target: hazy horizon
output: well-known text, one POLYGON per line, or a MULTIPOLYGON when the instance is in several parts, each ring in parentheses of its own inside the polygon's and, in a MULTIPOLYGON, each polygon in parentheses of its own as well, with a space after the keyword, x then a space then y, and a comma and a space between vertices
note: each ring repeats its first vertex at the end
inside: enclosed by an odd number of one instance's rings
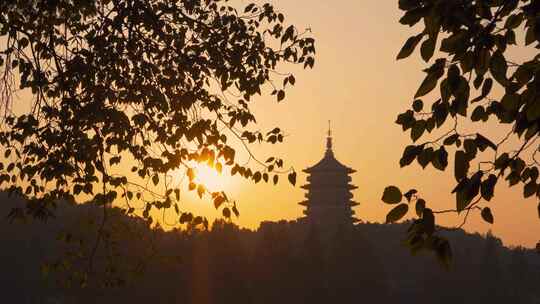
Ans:
MULTIPOLYGON (((446 209, 454 206, 454 196, 450 193, 455 184, 451 167, 443 173, 430 167, 424 170, 416 164, 400 169, 399 161, 404 147, 410 143, 409 133, 403 133, 400 126, 394 123, 396 116, 410 106, 414 93, 424 76, 423 70, 426 65, 417 53, 403 61, 396 61, 395 57, 405 41, 415 31, 397 22, 402 15, 395 1, 342 1, 339 6, 324 2, 303 0, 293 1, 275 0, 272 4, 285 14, 288 22, 297 25, 299 29, 310 28, 316 41, 317 53, 315 68, 311 70, 294 70, 297 82, 288 92, 285 101, 275 104, 273 97, 263 96, 255 99, 253 110, 258 120, 258 128, 263 130, 276 125, 282 127, 287 135, 284 144, 253 146, 254 154, 263 160, 272 154, 280 156, 299 173, 297 188, 281 182, 276 186, 269 184, 256 184, 236 177, 224 187, 238 203, 241 215, 235 222, 241 226, 256 228, 261 221, 301 218, 303 208, 296 203, 302 201, 305 191, 298 186, 305 183, 306 176, 301 170, 318 162, 324 155, 327 121, 331 119, 334 142, 334 151, 338 160, 358 171, 351 176, 358 189, 354 190, 354 199, 361 205, 354 208, 359 219, 370 222, 384 222, 388 207, 379 200, 385 187, 394 184, 404 189, 416 188, 434 209, 446 209)), ((484 233, 490 230, 506 244, 533 247, 538 242, 540 227, 534 198, 524 199, 520 187, 509 188, 505 182, 496 187, 496 196, 489 204, 495 215, 495 224, 484 223, 478 211, 470 215, 464 230, 484 233)), ((191 195, 187 208, 212 218, 220 215, 208 199, 203 202, 191 195)), ((460 225, 462 217, 448 215, 437 217, 438 224, 449 226, 460 225)), ((238 1, 245 6, 252 1, 238 1)), ((489 123, 487 128, 495 126, 489 123)))

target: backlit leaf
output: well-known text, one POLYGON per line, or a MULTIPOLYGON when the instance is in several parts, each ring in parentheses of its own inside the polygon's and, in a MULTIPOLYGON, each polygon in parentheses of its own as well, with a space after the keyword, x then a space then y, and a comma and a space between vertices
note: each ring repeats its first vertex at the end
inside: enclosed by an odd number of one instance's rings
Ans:
POLYGON ((288 179, 289 183, 293 185, 294 187, 296 184, 296 179, 297 175, 295 171, 292 172, 288 174, 288 179))
POLYGON ((404 194, 402 195, 408 200, 406 201, 410 202, 414 194, 415 195, 418 191, 416 189, 412 189, 408 191, 404 194))
POLYGON ((206 192, 206 187, 205 189, 204 185, 200 184, 197 187, 197 193, 200 198, 202 198, 205 192, 206 192))
POLYGON ((239 217, 239 212, 235 204, 232 208, 232 210, 235 216, 238 217, 239 217))
POLYGON ((494 218, 491 211, 489 207, 484 207, 481 212, 481 217, 482 215, 483 220, 491 224, 495 223, 494 222, 494 218))
POLYGON ((531 181, 524 186, 523 194, 526 199, 536 193, 538 186, 535 181, 531 181))
POLYGON ((223 209, 222 213, 225 218, 229 219, 231 216, 231 212, 229 208, 227 207, 223 209))
POLYGON ((457 151, 456 151, 454 163, 455 163, 455 168, 454 173, 456 181, 459 181, 467 175, 469 168, 469 160, 464 151, 460 150, 459 150, 457 151))
POLYGON ((224 196, 220 195, 214 198, 214 205, 216 209, 220 209, 219 208, 226 200, 224 196))
POLYGON ((415 112, 419 112, 422 111, 423 107, 423 103, 422 100, 418 99, 414 101, 412 106, 415 112))
POLYGON ((383 193, 383 195, 381 199, 382 201, 388 204, 396 204, 402 201, 402 194, 400 190, 395 186, 389 186, 387 187, 386 187, 383 193))
POLYGON ((387 214, 386 219, 386 223, 392 223, 397 221, 404 217, 408 211, 408 205, 406 204, 399 204, 399 205, 395 207, 387 214))
POLYGON ((430 60, 434 53, 435 48, 436 44, 436 40, 432 38, 429 38, 422 43, 421 48, 421 56, 424 61, 427 62, 430 60))
POLYGON ((426 206, 426 203, 424 199, 418 199, 415 205, 415 210, 418 217, 421 217, 423 213, 426 206))
POLYGON ((285 91, 281 90, 279 92, 278 90, 277 99, 278 101, 282 101, 285 97, 285 91))
POLYGON ((482 198, 486 200, 486 201, 490 201, 493 198, 495 186, 497 182, 497 178, 495 174, 490 174, 488 178, 482 182, 481 187, 481 192, 482 198))
POLYGON ((411 55, 414 50, 418 44, 421 40, 423 36, 422 34, 419 35, 411 37, 407 40, 397 56, 398 61, 400 59, 406 58, 411 55))
POLYGON ((499 82, 502 86, 506 85, 507 81, 506 73, 507 73, 508 66, 505 58, 501 51, 496 51, 493 55, 490 62, 490 71, 493 76, 497 82, 499 82))

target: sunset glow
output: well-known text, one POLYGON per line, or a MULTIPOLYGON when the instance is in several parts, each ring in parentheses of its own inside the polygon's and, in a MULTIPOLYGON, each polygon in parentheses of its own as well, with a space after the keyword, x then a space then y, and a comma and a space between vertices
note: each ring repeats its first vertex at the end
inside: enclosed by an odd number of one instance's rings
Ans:
POLYGON ((3 274, 2 303, 146 304, 151 303, 225 304, 434 303, 540 304, 540 0, 394 0, 390 1, 192 0, 58 0, 0 1, 0 268, 3 274))
POLYGON ((204 163, 200 163, 195 165, 195 183, 204 185, 209 191, 223 191, 229 189, 231 184, 231 177, 224 171, 220 173, 216 169, 211 167, 204 163))
MULTIPOLYGON (((405 189, 417 189, 434 210, 448 210, 456 206, 454 191, 456 179, 453 164, 443 171, 430 166, 424 167, 414 162, 405 169, 400 164, 404 148, 412 143, 411 136, 395 123, 398 115, 412 106, 414 96, 427 73, 422 71, 432 63, 424 61, 418 49, 406 60, 395 59, 407 38, 418 35, 418 28, 405 26, 399 22, 403 15, 397 1, 342 1, 339 6, 327 1, 296 1, 272 0, 272 5, 286 16, 286 26, 294 25, 297 32, 316 39, 316 60, 312 70, 303 68, 304 64, 281 64, 271 73, 275 83, 262 86, 260 93, 252 97, 248 107, 257 120, 248 124, 245 129, 263 134, 277 127, 284 132, 284 140, 275 144, 253 142, 244 147, 245 138, 227 133, 230 126, 217 121, 230 147, 235 150, 235 160, 254 172, 267 170, 259 164, 273 157, 283 159, 283 171, 292 170, 298 173, 296 187, 287 182, 287 176, 278 174, 279 182, 273 183, 273 171, 268 182, 231 174, 231 168, 221 156, 213 160, 223 162, 222 173, 205 163, 197 163, 191 158, 185 158, 163 177, 160 170, 142 170, 130 151, 121 153, 121 161, 115 157, 107 159, 112 175, 126 175, 137 184, 151 186, 153 191, 163 192, 167 189, 178 189, 181 209, 207 217, 211 221, 222 216, 221 210, 216 210, 210 192, 224 191, 229 198, 237 202, 242 216, 234 219, 235 225, 256 230, 265 221, 295 220, 304 216, 304 207, 298 204, 306 199, 306 190, 300 187, 308 183, 308 176, 303 170, 319 162, 325 155, 328 120, 332 121, 333 148, 336 159, 355 170, 349 182, 358 187, 350 190, 357 205, 352 206, 356 216, 364 222, 384 223, 390 207, 381 202, 381 197, 386 187, 392 185, 405 189), (287 77, 286 96, 276 103, 275 85, 285 83, 282 76, 294 75, 293 85, 287 77), (187 186, 190 181, 186 173, 187 168, 193 168, 193 182, 204 187, 207 192, 187 186), (152 172, 139 181, 138 172, 152 172), (159 179, 153 172, 160 172, 159 179)), ((492 225, 483 220, 479 212, 471 213, 463 227, 467 232, 492 233, 503 240, 505 245, 535 247, 539 239, 538 200, 532 196, 524 199, 523 188, 511 188, 501 183, 489 205, 496 217, 492 225)), ((501 126, 496 119, 460 124, 459 131, 465 134, 484 133, 495 142, 502 141, 512 126, 501 126)), ((12 112, 18 116, 30 111, 37 95, 29 88, 16 91, 12 112)), ((197 124, 216 119, 207 108, 195 115, 178 112, 190 121, 170 119, 167 130, 197 124)), ((225 102, 235 104, 240 97, 234 85, 222 92, 220 83, 212 81, 207 89, 225 102)), ((508 45, 508 58, 520 63, 535 57, 538 49, 508 45)), ((463 224, 464 214, 444 213, 437 217, 437 225, 455 227, 463 224)), ((449 124, 429 135, 427 131, 416 143, 429 142, 442 136, 453 124, 449 124)), ((133 93, 139 98, 149 98, 169 91, 149 87, 133 93), (154 94, 146 89, 156 89, 154 94)), ((190 65, 167 60, 156 71, 188 69, 190 65)), ((241 12, 251 2, 262 4, 267 1, 244 1, 227 1, 241 12)), ((199 145, 182 136, 180 146, 194 152, 199 145)), ((520 30, 515 32, 518 45, 524 45, 524 32, 520 30)), ((73 150, 84 156, 85 146, 78 149, 65 145, 67 151, 73 150)), ((155 200, 150 193, 134 204, 146 204, 146 200, 155 200)), ((494 86, 493 98, 501 97, 501 86, 494 86)), ((153 147, 139 147, 140 151, 157 149, 161 143, 151 143, 153 147)), ((81 201, 91 195, 81 190, 79 185, 78 190, 81 201)), ((427 95, 424 99, 427 107, 437 96, 427 95)), ((511 150, 516 141, 512 137, 504 149, 511 150)), ((176 48, 163 48, 175 59, 176 48)), ((162 221, 161 210, 153 215, 156 222, 162 221)), ((168 115, 171 110, 168 106, 157 109, 168 115)), ((103 58, 114 61, 108 51, 104 50, 103 58)), ((120 95, 117 86, 111 85, 113 95, 120 95)), ((125 206, 124 198, 118 197, 116 205, 125 206)), ((410 211, 404 219, 413 219, 417 214, 410 211)), ((449 150, 450 165, 455 157, 454 152, 449 150)), ((96 69, 108 70, 108 66, 96 65, 96 69)), ((471 99, 480 95, 473 88, 471 99)), ((225 122, 232 122, 231 117, 224 115, 225 122)), ((119 83, 131 83, 126 79, 118 79, 119 83)), ((161 100, 177 100, 172 95, 161 100)), ((2 35, 0 45, 8 41, 2 35)), ((230 75, 226 69, 218 75, 230 75)), ((241 125, 237 119, 233 131, 241 125)), ((176 133, 189 135, 186 129, 176 133)), ((133 188, 134 199, 139 188, 133 188)), ((81 117, 91 110, 81 111, 81 117)), ((57 144, 58 140, 52 138, 51 143, 57 144)), ((81 71, 73 71, 77 78, 81 71)), ((49 133, 39 131, 36 136, 49 133)), ((222 61, 228 56, 217 56, 222 61)), ((155 154, 144 159, 155 159, 155 154)), ((177 143, 176 134, 171 143, 177 143)), ((110 75, 118 74, 114 68, 110 75)), ((239 67, 238 71, 250 71, 239 67)), ((431 94, 439 95, 438 89, 431 94)), ((69 123, 77 121, 70 117, 69 123)), ((23 192, 28 188, 24 183, 23 192)), ((238 47, 245 45, 239 41, 238 47)))

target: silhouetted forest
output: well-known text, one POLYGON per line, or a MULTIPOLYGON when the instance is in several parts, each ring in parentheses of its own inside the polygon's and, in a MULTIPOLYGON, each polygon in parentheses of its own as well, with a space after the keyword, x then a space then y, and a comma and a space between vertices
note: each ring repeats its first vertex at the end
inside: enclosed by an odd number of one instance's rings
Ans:
MULTIPOLYGON (((99 214, 99 209, 88 206, 62 206, 55 219, 46 222, 10 223, 4 219, 0 222, 1 240, 0 261, 2 272, 0 287, 4 303, 281 303, 426 303, 540 303, 540 256, 530 249, 504 247, 499 239, 491 235, 468 234, 460 230, 446 234, 452 244, 454 256, 453 268, 445 270, 430 253, 413 255, 397 241, 404 235, 407 224, 358 224, 354 228, 316 227, 294 222, 263 223, 257 231, 246 230, 222 221, 213 222, 209 231, 148 229, 148 223, 136 218, 123 216, 119 210, 114 221, 122 224, 123 230, 116 230, 118 260, 114 260, 115 269, 103 264, 103 273, 110 274, 115 272, 135 274, 121 286, 99 289, 96 284, 65 286, 69 279, 58 271, 46 276, 43 264, 53 261, 62 261, 64 268, 74 271, 86 264, 76 262, 77 250, 83 241, 77 241, 77 231, 85 231, 87 242, 91 242, 93 236, 86 230, 78 230, 85 220, 99 214)), ((14 200, 2 194, 0 208, 1 214, 8 214, 14 200)))

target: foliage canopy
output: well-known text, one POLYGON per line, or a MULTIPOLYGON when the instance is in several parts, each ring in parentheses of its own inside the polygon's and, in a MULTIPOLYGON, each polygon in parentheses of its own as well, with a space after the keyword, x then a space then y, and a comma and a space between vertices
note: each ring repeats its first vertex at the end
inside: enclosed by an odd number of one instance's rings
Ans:
POLYGON ((419 45, 421 58, 430 65, 423 71, 427 74, 415 94, 411 109, 399 115, 396 122, 402 126, 403 131, 409 131, 413 143, 405 148, 400 163, 401 167, 411 165, 415 160, 423 169, 430 165, 439 170, 445 170, 449 165, 449 154, 454 154, 453 167, 456 185, 452 193, 455 197, 455 207, 451 210, 433 210, 426 207, 426 203, 413 188, 405 194, 408 203, 414 202, 419 218, 414 221, 409 231, 407 242, 413 251, 426 248, 436 251, 443 261, 449 263, 452 253, 447 241, 436 236, 435 214, 455 212, 464 215, 465 221, 471 210, 479 210, 482 218, 490 224, 495 220, 490 208, 484 204, 493 199, 495 187, 498 183, 506 182, 511 186, 522 185, 524 197, 540 196, 538 151, 540 147, 537 141, 540 129, 540 63, 537 49, 540 41, 540 0, 476 0, 454 1, 430 0, 399 0, 399 8, 405 12, 399 23, 413 27, 420 23, 418 35, 408 38, 396 59, 408 58, 419 45), (509 130, 499 139, 494 135, 467 131, 476 123, 485 125, 489 120, 496 121, 502 130, 509 130), (512 59, 512 48, 523 47, 531 57, 521 62, 512 59), (432 140, 420 141, 423 136, 438 130, 443 131, 432 140))
POLYGON ((273 157, 264 162, 258 162, 259 171, 237 159, 232 140, 240 141, 243 148, 254 142, 277 143, 283 141, 283 132, 277 127, 267 132, 252 129, 257 121, 249 106, 255 95, 273 94, 279 102, 284 99, 286 87, 294 85, 297 79, 291 74, 278 71, 289 64, 313 68, 315 52, 314 41, 309 34, 285 23, 285 17, 269 4, 260 5, 250 4, 239 11, 224 0, 95 0, 91 1, 69 0, 41 1, 9 0, 0 2, 0 108, 3 114, 0 134, 3 156, 0 166, 0 181, 3 188, 28 200, 26 209, 13 209, 10 215, 15 218, 28 214, 43 219, 51 217, 57 200, 86 201, 103 205, 106 219, 106 206, 115 201, 125 201, 127 213, 133 213, 137 207, 147 219, 151 209, 175 208, 180 223, 207 225, 206 219, 183 212, 179 206, 181 187, 171 179, 171 172, 180 168, 189 180, 189 190, 212 197, 216 208, 222 208, 225 218, 239 213, 236 207, 223 192, 214 192, 194 182, 193 162, 205 163, 219 171, 230 165, 232 173, 254 181, 278 182, 278 173, 288 173, 288 180, 294 184, 297 176, 293 169, 283 170, 283 160, 273 157), (31 103, 17 97, 18 93, 31 95, 31 103))
MULTIPOLYGON (((264 142, 277 143, 284 139, 279 127, 265 133, 249 130, 256 119, 249 107, 250 100, 268 87, 280 102, 285 96, 285 87, 296 83, 293 74, 277 73, 281 63, 291 63, 314 67, 314 40, 292 26, 286 26, 283 14, 276 12, 270 4, 259 6, 250 4, 241 12, 219 0, 140 1, 136 0, 108 0, 84 1, 60 0, 55 1, 3 1, 0 5, 0 36, 2 40, 0 52, 2 107, 4 116, 0 142, 5 149, 1 180, 11 191, 24 195, 34 202, 29 210, 34 215, 45 217, 49 214, 48 207, 59 199, 73 199, 82 194, 99 203, 108 204, 118 197, 145 200, 143 192, 150 187, 166 189, 162 194, 152 191, 152 201, 146 207, 170 207, 172 202, 178 199, 180 189, 170 189, 166 177, 171 170, 184 167, 192 189, 202 195, 208 192, 204 187, 193 183, 194 173, 188 161, 205 162, 220 172, 225 164, 246 178, 268 181, 268 175, 283 165, 283 161, 273 157, 265 163, 263 172, 256 172, 238 163, 228 137, 237 136, 243 143, 264 142), (23 111, 14 96, 17 90, 32 90, 31 110, 23 111), (111 170, 121 164, 134 164, 131 174, 111 170)), ((222 194, 212 192, 217 207, 227 200, 222 194)), ((295 181, 294 172, 289 179, 295 181)))

